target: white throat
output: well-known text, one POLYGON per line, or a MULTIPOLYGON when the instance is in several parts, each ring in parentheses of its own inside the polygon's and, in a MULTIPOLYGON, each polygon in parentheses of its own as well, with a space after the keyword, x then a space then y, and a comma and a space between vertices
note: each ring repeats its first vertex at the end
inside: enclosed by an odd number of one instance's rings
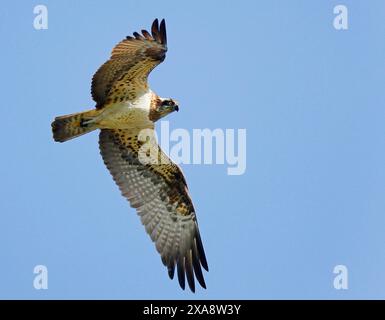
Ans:
POLYGON ((131 107, 145 110, 149 112, 150 110, 153 93, 152 90, 148 89, 144 94, 140 96, 135 100, 129 103, 131 107))

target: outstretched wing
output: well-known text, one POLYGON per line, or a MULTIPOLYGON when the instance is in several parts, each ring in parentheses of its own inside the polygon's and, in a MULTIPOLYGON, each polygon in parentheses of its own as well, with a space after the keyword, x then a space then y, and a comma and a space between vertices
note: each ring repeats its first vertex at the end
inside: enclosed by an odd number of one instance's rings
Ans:
POLYGON ((100 134, 99 141, 101 154, 106 165, 123 194, 129 201, 131 206, 136 209, 147 232, 156 245, 156 249, 160 253, 163 264, 168 267, 169 278, 173 278, 176 265, 180 285, 184 290, 186 277, 190 288, 194 293, 195 289, 194 275, 202 287, 206 288, 201 266, 208 271, 208 266, 200 236, 194 208, 189 195, 185 179, 179 167, 170 160, 161 150, 156 142, 147 141, 146 150, 151 152, 159 162, 155 163, 143 164, 138 155, 143 143, 138 141, 138 132, 127 130, 117 130, 103 129, 100 134))
POLYGON ((93 77, 91 90, 92 96, 96 103, 96 108, 101 108, 108 104, 129 100, 133 100, 148 89, 147 78, 152 69, 153 69, 165 59, 167 48, 166 28, 164 18, 159 25, 157 18, 152 25, 151 34, 144 29, 141 34, 134 32, 132 37, 128 37, 116 45, 112 51, 110 59, 100 67, 93 77))

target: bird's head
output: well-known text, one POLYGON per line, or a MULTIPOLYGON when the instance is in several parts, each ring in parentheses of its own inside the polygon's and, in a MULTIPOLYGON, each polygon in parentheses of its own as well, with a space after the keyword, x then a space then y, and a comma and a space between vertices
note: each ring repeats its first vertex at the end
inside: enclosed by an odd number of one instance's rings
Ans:
POLYGON ((158 99, 154 107, 151 111, 152 111, 152 117, 154 121, 158 120, 162 118, 175 111, 179 111, 179 108, 178 103, 176 100, 169 98, 161 98, 159 99, 158 99))

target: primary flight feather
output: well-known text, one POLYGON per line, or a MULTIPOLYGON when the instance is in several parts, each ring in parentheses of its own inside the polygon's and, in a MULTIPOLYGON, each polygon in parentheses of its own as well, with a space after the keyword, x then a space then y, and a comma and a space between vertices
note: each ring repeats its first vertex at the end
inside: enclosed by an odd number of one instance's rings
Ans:
POLYGON ((169 159, 152 137, 155 122, 179 108, 176 101, 170 98, 161 98, 150 89, 147 82, 148 74, 165 59, 167 48, 166 25, 163 19, 159 25, 157 18, 152 24, 151 33, 143 29, 141 34, 135 32, 116 45, 112 51, 110 59, 99 68, 92 80, 92 96, 96 104, 95 109, 64 116, 56 117, 52 124, 54 141, 63 142, 100 128, 99 146, 102 157, 115 182, 119 187, 123 196, 127 198, 140 217, 142 222, 161 256, 162 263, 168 268, 168 274, 172 280, 176 268, 180 286, 184 289, 186 278, 191 291, 195 291, 195 277, 203 288, 206 288, 201 266, 208 271, 208 266, 199 231, 194 207, 189 194, 186 181, 180 168, 169 159), (143 161, 141 154, 144 145, 146 158, 153 161, 143 161), (145 129, 147 138, 145 141, 139 137, 145 129))

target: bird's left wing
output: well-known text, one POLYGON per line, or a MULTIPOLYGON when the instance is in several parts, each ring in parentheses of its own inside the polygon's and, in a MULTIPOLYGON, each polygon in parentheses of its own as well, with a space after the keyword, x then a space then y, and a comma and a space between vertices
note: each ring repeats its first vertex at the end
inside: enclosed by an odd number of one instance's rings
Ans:
POLYGON ((106 165, 123 194, 129 201, 131 206, 136 209, 147 232, 156 245, 156 249, 160 253, 163 264, 168 267, 169 278, 173 278, 176 265, 180 285, 184 290, 186 277, 191 291, 195 291, 194 275, 202 287, 206 287, 201 267, 208 270, 207 263, 199 231, 194 208, 189 195, 185 179, 179 167, 175 164, 165 155, 157 144, 151 139, 144 148, 145 152, 152 152, 159 162, 144 164, 140 160, 139 153, 144 144, 138 140, 138 132, 131 130, 119 130, 103 129, 100 134, 99 142, 101 154, 106 165))

